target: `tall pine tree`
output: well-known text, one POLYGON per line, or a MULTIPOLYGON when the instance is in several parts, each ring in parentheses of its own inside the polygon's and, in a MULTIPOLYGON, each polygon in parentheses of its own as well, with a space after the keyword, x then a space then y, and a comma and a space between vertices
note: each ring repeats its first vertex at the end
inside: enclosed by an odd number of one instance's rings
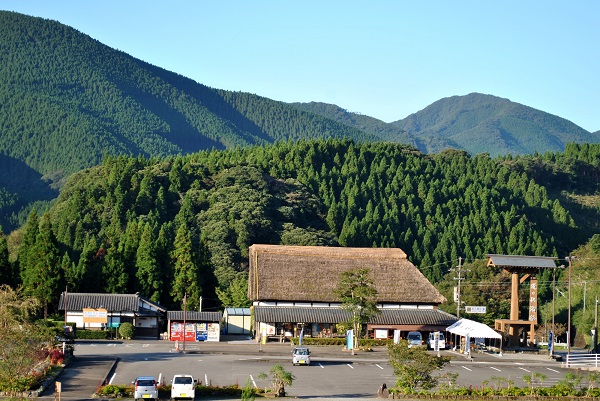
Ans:
POLYGON ((29 263, 27 268, 23 272, 23 285, 25 293, 34 297, 39 300, 43 307, 44 315, 45 320, 48 315, 49 305, 56 304, 62 279, 60 264, 60 258, 57 241, 53 232, 50 220, 50 215, 47 213, 42 217, 37 235, 33 246, 29 252, 29 263))
POLYGON ((186 224, 184 223, 179 226, 176 235, 174 247, 172 253, 172 263, 174 271, 174 275, 172 283, 171 294, 173 301, 183 306, 183 298, 187 293, 188 299, 194 300, 199 299, 201 292, 198 261, 198 256, 195 250, 191 234, 186 224))
POLYGON ((151 225, 147 222, 144 226, 137 251, 136 258, 136 278, 138 279, 139 289, 142 295, 157 303, 160 302, 163 285, 163 279, 159 264, 157 260, 156 243, 156 239, 151 225))

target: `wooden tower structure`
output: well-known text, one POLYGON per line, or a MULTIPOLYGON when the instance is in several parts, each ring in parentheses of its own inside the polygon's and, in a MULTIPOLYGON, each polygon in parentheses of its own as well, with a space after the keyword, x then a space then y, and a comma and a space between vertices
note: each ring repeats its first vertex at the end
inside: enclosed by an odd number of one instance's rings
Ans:
POLYGON ((492 254, 486 255, 488 258, 487 266, 500 267, 511 274, 511 306, 509 319, 495 319, 495 329, 503 333, 508 329, 509 338, 508 343, 509 346, 519 346, 519 328, 528 329, 529 335, 529 341, 533 344, 535 337, 535 326, 537 325, 538 305, 538 290, 536 273, 539 269, 548 268, 556 268, 555 260, 558 258, 550 257, 524 256, 508 255, 499 255, 492 254), (519 286, 530 279, 530 291, 528 303, 528 314, 527 319, 519 319, 519 286))

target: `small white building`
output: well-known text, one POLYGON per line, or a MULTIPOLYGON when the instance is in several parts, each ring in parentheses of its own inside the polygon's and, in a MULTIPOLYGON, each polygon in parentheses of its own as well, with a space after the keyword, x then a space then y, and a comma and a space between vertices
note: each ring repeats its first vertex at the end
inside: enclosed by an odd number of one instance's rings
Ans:
POLYGON ((70 293, 64 291, 60 297, 58 309, 65 312, 66 323, 75 323, 78 329, 88 329, 97 330, 118 328, 122 323, 129 322, 135 327, 135 337, 150 337, 158 339, 164 322, 165 308, 137 294, 70 293))
POLYGON ((250 308, 226 308, 223 315, 224 323, 224 330, 226 334, 234 334, 251 335, 251 312, 250 308))

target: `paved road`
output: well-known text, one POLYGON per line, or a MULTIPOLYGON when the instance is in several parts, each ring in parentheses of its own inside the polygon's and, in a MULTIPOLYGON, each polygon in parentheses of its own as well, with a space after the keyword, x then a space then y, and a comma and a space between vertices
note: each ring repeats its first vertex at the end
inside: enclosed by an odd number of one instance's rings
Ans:
MULTIPOLYGON (((128 377, 140 372, 127 372, 128 367, 132 365, 128 362, 137 358, 146 359, 148 364, 157 365, 157 359, 166 360, 169 354, 191 360, 218 358, 222 354, 226 358, 235 358, 239 361, 264 361, 291 362, 291 344, 270 343, 260 345, 253 341, 233 341, 214 343, 187 343, 185 353, 181 343, 179 351, 175 349, 175 344, 167 341, 145 340, 123 342, 113 341, 78 341, 75 350, 75 360, 65 370, 58 379, 62 384, 61 400, 83 400, 90 399, 97 388, 106 378, 110 380, 113 366, 118 357, 122 361, 118 368, 124 372, 119 378, 128 377)), ((453 357, 450 369, 459 372, 475 371, 480 373, 487 369, 497 369, 501 365, 530 365, 549 366, 551 370, 560 370, 560 362, 549 361, 546 355, 506 354, 502 356, 486 354, 474 354, 472 360, 452 351, 443 351, 453 357)), ((325 366, 359 366, 378 366, 380 370, 388 362, 387 349, 376 347, 373 352, 358 352, 354 355, 338 346, 313 347, 314 362, 318 365, 321 359, 325 366)), ((310 386, 312 380, 321 380, 326 375, 315 369, 304 369, 298 372, 299 376, 308 375, 306 385, 310 386)), ((342 399, 352 398, 356 400, 374 397, 379 383, 369 383, 368 394, 346 394, 342 399)), ((42 394, 42 398, 54 400, 54 390, 53 387, 42 394)), ((298 386, 292 387, 296 391, 300 390, 303 380, 298 380, 298 386)), ((299 396, 296 398, 313 399, 317 398, 299 396)), ((388 376, 388 386, 394 382, 388 376)), ((326 400, 331 401, 336 400, 329 395, 326 400)), ((527 366, 514 369, 522 369, 526 372, 527 366)), ((496 371, 488 371, 497 376, 496 371)), ((300 370, 305 367, 295 367, 300 370)), ((115 383, 126 382, 121 380, 115 383)))

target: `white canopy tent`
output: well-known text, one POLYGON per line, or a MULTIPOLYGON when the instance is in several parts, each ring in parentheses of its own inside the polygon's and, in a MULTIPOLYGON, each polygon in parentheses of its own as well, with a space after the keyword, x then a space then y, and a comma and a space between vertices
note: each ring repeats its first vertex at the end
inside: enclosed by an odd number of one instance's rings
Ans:
POLYGON ((484 324, 467 319, 462 318, 458 321, 447 328, 446 330, 451 333, 462 337, 466 337, 472 339, 476 338, 493 339, 500 340, 500 351, 502 348, 502 335, 497 332, 488 326, 484 324))

